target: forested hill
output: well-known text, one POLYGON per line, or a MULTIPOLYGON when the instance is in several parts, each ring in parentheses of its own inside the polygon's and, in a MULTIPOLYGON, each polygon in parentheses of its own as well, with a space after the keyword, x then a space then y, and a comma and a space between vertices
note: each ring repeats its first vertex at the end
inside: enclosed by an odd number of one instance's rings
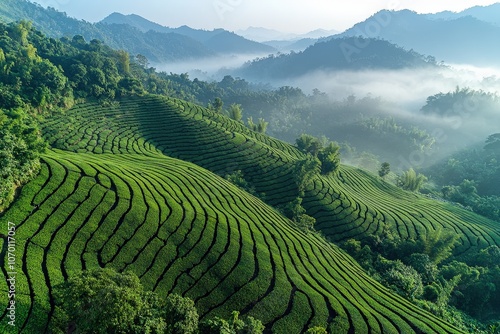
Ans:
POLYGON ((350 37, 329 40, 324 42, 319 42, 303 51, 304 52, 285 54, 258 59, 244 65, 237 73, 245 77, 258 79, 263 78, 291 78, 318 71, 341 70, 384 69, 391 69, 414 68, 432 66, 437 66, 432 58, 426 57, 412 50, 409 51, 383 40, 350 37))
POLYGON ((141 54, 154 63, 211 57, 221 53, 263 52, 272 51, 272 48, 248 40, 226 31, 221 31, 209 41, 201 41, 186 34, 182 30, 169 32, 161 32, 153 30, 142 31, 135 26, 127 24, 106 24, 100 23, 94 24, 69 17, 65 14, 52 8, 46 9, 27 0, 3 0, 0 4, 0 21, 7 22, 22 20, 32 21, 34 26, 48 36, 59 38, 64 36, 71 38, 75 35, 81 35, 88 41, 95 39, 101 40, 109 46, 115 49, 123 49, 133 55, 141 54), (220 38, 225 39, 221 43, 220 38))
MULTIPOLYGON (((384 10, 377 13, 364 21, 357 24, 338 36, 361 36, 379 38, 395 43, 408 49, 412 48, 422 53, 436 57, 438 61, 444 61, 448 63, 463 63, 479 65, 499 65, 498 55, 500 50, 499 44, 490 42, 497 40, 500 33, 500 26, 481 20, 488 19, 486 15, 476 15, 481 19, 471 16, 465 16, 457 15, 445 20, 432 17, 407 10, 395 11, 384 10), (372 30, 374 24, 378 29, 372 30)), ((490 10, 497 10, 493 6, 490 10)))

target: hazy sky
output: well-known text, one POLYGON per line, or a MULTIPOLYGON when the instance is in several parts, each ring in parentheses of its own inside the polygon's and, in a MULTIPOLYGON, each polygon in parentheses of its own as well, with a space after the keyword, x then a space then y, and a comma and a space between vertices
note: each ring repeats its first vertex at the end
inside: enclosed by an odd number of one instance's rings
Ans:
POLYGON ((369 0, 351 1, 348 5, 346 0, 215 0, 35 0, 30 0, 45 6, 50 6, 65 12, 70 16, 93 22, 99 21, 114 11, 126 14, 134 13, 166 26, 175 27, 183 25, 204 29, 223 28, 230 30, 244 29, 250 26, 270 28, 286 32, 302 33, 320 28, 329 29, 345 30, 354 24, 365 19, 380 9, 409 9, 424 13, 436 12, 445 10, 458 11, 477 5, 488 5, 499 1, 471 0, 369 0))

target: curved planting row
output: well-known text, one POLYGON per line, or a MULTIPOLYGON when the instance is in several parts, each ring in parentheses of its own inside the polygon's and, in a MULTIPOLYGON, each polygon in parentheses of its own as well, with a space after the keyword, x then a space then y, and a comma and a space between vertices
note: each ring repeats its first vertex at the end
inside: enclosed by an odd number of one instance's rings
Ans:
MULTIPOLYGON (((251 182, 259 193, 265 193, 266 201, 274 206, 286 204, 298 194, 292 175, 294 163, 304 156, 292 146, 266 136, 251 131, 241 124, 209 110, 178 100, 150 96, 121 101, 119 107, 103 108, 97 105, 90 104, 71 110, 64 117, 56 117, 45 123, 46 137, 54 144, 74 151, 128 153, 155 155, 161 152, 168 155, 192 162, 221 175, 228 174, 236 170, 243 170, 246 180, 251 182), (61 134, 61 129, 72 129, 61 134)), ((307 193, 303 203, 309 214, 317 219, 316 227, 333 240, 340 241, 353 237, 359 239, 381 232, 385 226, 390 228, 403 238, 416 238, 440 228, 459 233, 461 245, 457 249, 458 254, 472 249, 500 243, 499 229, 494 222, 455 207, 426 199, 391 186, 362 171, 344 166, 336 177, 318 177, 307 193)))
POLYGON ((438 229, 458 234, 460 238, 460 244, 456 250, 456 254, 463 253, 473 248, 482 248, 492 245, 500 245, 500 230, 497 223, 457 207, 432 200, 402 190, 386 183, 364 171, 343 165, 338 176, 319 179, 310 190, 308 199, 304 204, 317 219, 317 227, 334 240, 344 240, 348 238, 363 238, 381 231, 387 224, 403 239, 411 238, 416 239, 438 229))
MULTIPOLYGON (((261 319, 269 330, 278 333, 301 333, 311 326, 329 324, 333 333, 453 333, 457 330, 392 293, 368 277, 355 262, 342 251, 312 234, 304 234, 293 227, 272 208, 221 178, 195 165, 167 157, 147 157, 136 154, 90 154, 55 151, 45 155, 41 174, 24 188, 19 198, 1 220, 17 222, 18 254, 20 264, 17 279, 17 324, 22 333, 43 333, 54 314, 53 287, 62 282, 74 271, 101 266, 134 271, 146 287, 163 295, 174 292, 193 298, 202 316, 228 315, 232 309, 261 319)), ((7 329, 5 311, 0 322, 7 329)), ((6 282, 2 279, 1 290, 7 291, 6 282)), ((2 310, 6 307, 6 299, 1 299, 2 310)))

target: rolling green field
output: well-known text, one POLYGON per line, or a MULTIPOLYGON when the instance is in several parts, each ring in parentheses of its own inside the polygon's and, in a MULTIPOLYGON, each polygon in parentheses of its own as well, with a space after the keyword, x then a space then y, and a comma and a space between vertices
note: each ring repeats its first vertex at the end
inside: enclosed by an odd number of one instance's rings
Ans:
MULTIPOLYGON (((0 219, 3 227, 9 221, 17 223, 17 326, 25 333, 43 333, 55 312, 52 296, 53 287, 78 270, 107 266, 136 273, 146 288, 164 295, 174 292, 193 299, 202 317, 228 316, 232 310, 261 319, 268 330, 277 333, 300 333, 315 325, 328 326, 332 333, 456 333, 460 331, 391 292, 365 274, 355 261, 339 248, 315 234, 302 232, 272 207, 287 203, 297 195, 291 175, 294 163, 304 155, 290 145, 251 131, 241 124, 208 110, 178 100, 149 96, 126 99, 109 108, 87 103, 48 119, 42 124, 44 135, 53 148, 43 156, 43 166, 39 176, 23 188, 16 202, 0 219), (220 177, 240 169, 260 193, 265 193, 265 203, 220 177)), ((337 176, 317 177, 307 191, 303 204, 317 220, 317 228, 334 241, 355 237, 360 239, 379 232, 387 224, 405 238, 428 233, 440 227, 458 232, 461 242, 457 254, 500 242, 499 230, 488 220, 463 210, 399 190, 360 170, 343 166, 337 176)), ((4 331, 10 330, 4 312, 0 323, 4 331)), ((7 283, 2 279, 1 289, 6 295, 7 283)))
MULTIPOLYGON (((138 153, 150 155, 162 152, 167 155, 192 162, 222 176, 241 169, 259 193, 265 193, 266 202, 274 206, 286 204, 296 196, 296 188, 291 179, 292 163, 305 156, 292 146, 249 130, 242 124, 200 107, 176 99, 152 98, 123 101, 119 108, 102 109, 96 114, 97 106, 88 104, 71 111, 65 116, 49 120, 45 126, 48 140, 56 147, 77 152, 108 153, 138 153), (69 129, 69 132, 57 132, 59 128, 69 129)), ((419 237, 438 229, 449 230, 460 235, 460 246, 456 248, 456 254, 462 254, 474 249, 500 244, 500 230, 497 223, 451 205, 435 201, 397 188, 364 171, 347 166, 342 166, 339 175, 316 178, 313 186, 309 187, 303 203, 309 214, 317 219, 316 227, 333 241, 341 241, 351 238, 362 239, 367 236, 380 233, 383 226, 387 226, 403 239, 419 237)))

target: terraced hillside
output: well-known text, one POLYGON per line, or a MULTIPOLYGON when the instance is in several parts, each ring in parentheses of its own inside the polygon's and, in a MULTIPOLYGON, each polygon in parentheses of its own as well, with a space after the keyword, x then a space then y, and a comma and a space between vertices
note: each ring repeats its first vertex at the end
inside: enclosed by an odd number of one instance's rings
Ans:
MULTIPOLYGON (((104 109, 88 104, 73 110, 63 117, 57 117, 45 123, 47 137, 54 146, 78 152, 140 153, 150 155, 162 152, 169 156, 189 161, 221 175, 237 170, 242 170, 247 178, 260 193, 265 193, 266 202, 274 206, 284 205, 296 197, 297 189, 290 177, 294 162, 303 157, 302 153, 285 143, 251 131, 239 123, 200 107, 176 100, 149 97, 151 98, 122 101, 119 108, 104 109), (64 132, 57 132, 62 128, 69 130, 64 132)), ((500 245, 500 230, 497 223, 451 205, 433 201, 390 185, 363 171, 343 165, 338 176, 317 177, 313 186, 308 189, 303 203, 309 214, 317 219, 317 228, 334 241, 341 241, 350 238, 360 239, 381 232, 384 226, 392 229, 403 238, 415 238, 438 229, 449 230, 459 234, 461 245, 455 249, 456 255, 491 245, 500 245)))
MULTIPOLYGON (((373 280, 343 251, 312 233, 304 234, 269 205, 243 191, 210 171, 221 173, 242 169, 270 203, 285 203, 296 191, 290 179, 290 170, 301 154, 291 146, 251 131, 225 117, 180 101, 156 97, 146 97, 121 101, 119 106, 105 108, 92 104, 85 104, 45 121, 44 133, 55 148, 44 155, 42 171, 36 179, 24 187, 17 201, 0 219, 3 227, 9 221, 17 223, 17 253, 19 266, 16 285, 17 317, 16 323, 23 333, 43 333, 55 312, 51 296, 54 287, 74 271, 101 266, 134 271, 146 287, 162 294, 176 292, 194 299, 202 316, 227 315, 233 310, 261 319, 268 330, 277 333, 300 333, 314 325, 330 325, 331 333, 459 333, 456 329, 394 294, 373 280)), ((340 199, 339 210, 332 218, 345 216, 345 225, 354 215, 362 197, 351 197, 350 191, 356 191, 355 177, 367 177, 354 170, 343 168, 340 180, 319 178, 308 192, 308 207, 320 218, 330 212, 329 194, 340 199)), ((494 230, 477 217, 477 231, 482 231, 484 242, 493 240, 494 230)), ((414 224, 429 225, 417 215, 418 210, 414 207, 414 224)), ((0 321, 3 331, 9 331, 4 310, 0 321)), ((365 210, 383 210, 382 201, 374 207, 365 210)), ((7 283, 2 279, 1 290, 7 292, 7 283)), ((2 297, 0 304, 5 311, 6 299, 2 297)))

